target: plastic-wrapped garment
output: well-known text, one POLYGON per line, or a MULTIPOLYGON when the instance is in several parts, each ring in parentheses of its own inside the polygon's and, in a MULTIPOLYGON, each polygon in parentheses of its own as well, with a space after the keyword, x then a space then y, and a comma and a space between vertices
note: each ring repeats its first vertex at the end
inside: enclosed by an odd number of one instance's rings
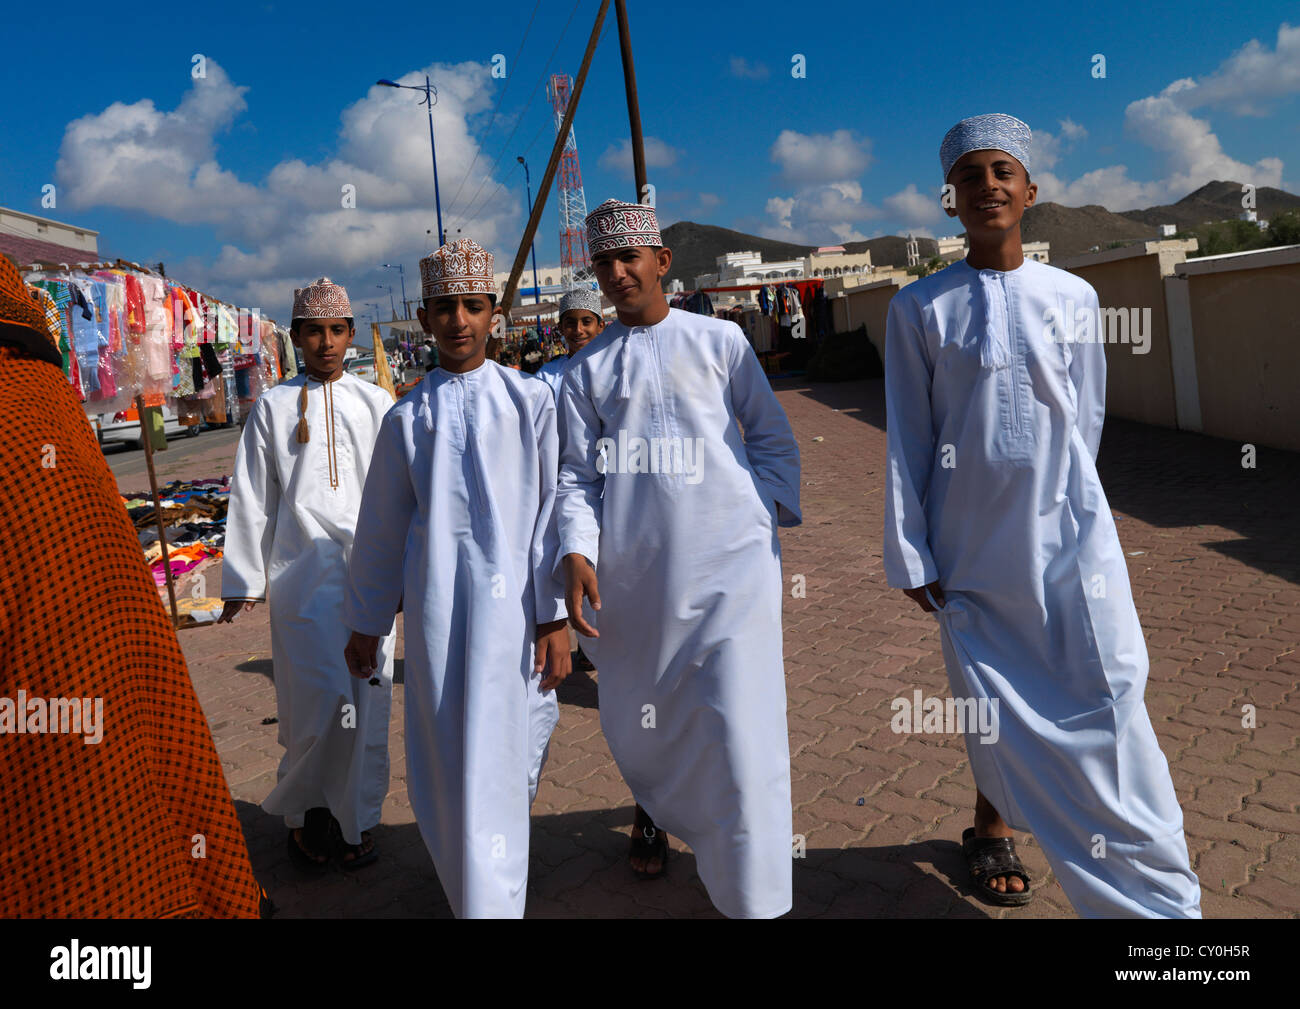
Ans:
POLYGON ((219 393, 223 393, 224 407, 229 422, 233 423, 238 422, 241 416, 241 408, 236 388, 234 361, 234 356, 228 349, 218 355, 222 368, 222 378, 216 381, 219 393))
POLYGON ((184 316, 184 301, 177 289, 169 285, 165 285, 164 305, 168 320, 168 327, 167 331, 169 347, 174 351, 178 350, 183 344, 184 316))
POLYGON ((188 427, 200 424, 202 420, 201 406, 199 402, 190 398, 177 398, 174 402, 174 410, 181 425, 188 427))
POLYGON ((99 342, 95 318, 94 291, 89 283, 79 280, 72 283, 71 290, 74 303, 70 310, 74 352, 77 359, 80 392, 83 400, 99 392, 98 368, 99 342))
POLYGON ((106 295, 106 309, 105 313, 108 335, 108 348, 111 354, 117 354, 125 346, 127 325, 127 296, 124 273, 112 271, 100 271, 94 274, 96 281, 104 283, 106 295))
POLYGON ((144 331, 141 340, 148 378, 156 383, 166 382, 166 388, 170 389, 173 366, 170 342, 170 329, 171 321, 167 309, 165 284, 159 277, 143 276, 138 278, 143 300, 144 331))
POLYGON ((195 396, 194 369, 190 359, 181 358, 179 369, 175 377, 175 382, 173 394, 178 397, 191 397, 195 396))
POLYGON ((170 392, 172 386, 173 356, 170 344, 170 319, 166 306, 166 290, 163 282, 160 278, 146 276, 138 279, 142 295, 144 330, 140 341, 144 368, 144 381, 146 390, 156 392, 170 392))
POLYGON ((230 306, 217 304, 217 332, 216 343, 221 346, 226 346, 236 341, 238 336, 238 329, 235 317, 230 306))
POLYGON ((280 349, 281 371, 281 381, 296 377, 298 370, 295 348, 292 341, 292 337, 287 330, 277 329, 277 339, 280 349))
POLYGON ((171 297, 171 312, 173 323, 172 344, 173 350, 198 345, 198 329, 200 325, 191 292, 177 286, 169 286, 169 293, 171 297))
POLYGON ((240 313, 239 353, 254 354, 259 353, 261 344, 261 318, 259 310, 251 309, 240 313))
POLYGON ((146 313, 144 293, 140 278, 132 274, 128 274, 123 278, 126 291, 127 332, 137 340, 144 335, 146 327, 146 313))
POLYGON ((200 342, 206 344, 215 344, 217 340, 219 320, 217 303, 203 295, 199 295, 201 316, 203 321, 203 327, 200 342))
POLYGON ((70 376, 71 340, 68 321, 68 310, 72 302, 68 281, 61 280, 41 280, 32 285, 45 293, 49 300, 46 306, 47 321, 58 338, 58 346, 63 358, 63 369, 65 376, 70 376), (49 315, 51 304, 54 312, 53 316, 49 315))

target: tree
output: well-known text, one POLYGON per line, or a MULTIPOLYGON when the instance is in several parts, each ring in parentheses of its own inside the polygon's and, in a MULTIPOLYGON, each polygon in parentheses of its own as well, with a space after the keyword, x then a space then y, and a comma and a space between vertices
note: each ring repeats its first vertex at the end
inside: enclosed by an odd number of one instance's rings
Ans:
POLYGON ((1293 210, 1275 216, 1271 221, 1267 231, 1269 245, 1293 245, 1300 244, 1300 211, 1293 210))
POLYGON ((929 276, 929 274, 945 268, 947 264, 940 256, 936 255, 927 261, 908 268, 906 272, 910 275, 921 277, 929 276))

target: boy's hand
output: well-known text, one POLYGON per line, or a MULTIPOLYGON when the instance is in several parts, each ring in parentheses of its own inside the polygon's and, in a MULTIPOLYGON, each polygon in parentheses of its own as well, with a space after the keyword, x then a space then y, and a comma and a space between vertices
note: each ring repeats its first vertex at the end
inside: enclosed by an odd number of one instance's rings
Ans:
POLYGON ((246 611, 250 611, 255 607, 256 603, 252 601, 229 600, 224 603, 223 610, 216 623, 231 622, 242 607, 246 611))
POLYGON ((919 605, 926 612, 936 612, 936 607, 930 603, 926 596, 927 589, 941 608, 947 604, 937 580, 923 587, 902 590, 905 594, 919 605))
POLYGON ((536 633, 534 673, 547 672, 541 684, 542 690, 549 690, 558 686, 571 672, 572 664, 567 627, 565 619, 537 625, 536 633))
POLYGON ((593 610, 599 611, 601 607, 595 570, 585 556, 578 553, 569 553, 563 558, 566 581, 566 597, 569 619, 576 631, 585 636, 598 638, 600 633, 584 619, 582 603, 584 596, 590 600, 593 610))
POLYGON ((345 658, 351 675, 365 680, 377 675, 377 656, 379 637, 353 631, 345 649, 345 658))

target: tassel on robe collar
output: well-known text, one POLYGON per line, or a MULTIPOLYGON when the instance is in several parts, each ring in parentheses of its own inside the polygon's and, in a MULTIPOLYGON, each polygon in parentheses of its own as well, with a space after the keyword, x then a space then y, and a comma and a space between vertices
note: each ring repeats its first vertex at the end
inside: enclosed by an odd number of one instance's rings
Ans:
POLYGON ((1011 354, 1009 344, 1009 332, 1010 320, 1007 314, 1006 293, 1004 288, 1005 280, 992 278, 981 271, 979 276, 981 292, 984 302, 985 324, 980 345, 980 363, 983 368, 993 370, 1009 367, 1011 363, 1011 354))
POLYGON ((297 428, 297 442, 301 444, 309 442, 309 432, 306 414, 308 396, 307 379, 305 378, 301 389, 299 399, 299 418, 297 428))
POLYGON ((630 396, 630 383, 629 379, 630 361, 630 339, 632 331, 629 327, 623 334, 620 355, 620 382, 618 396, 620 400, 628 400, 630 396))

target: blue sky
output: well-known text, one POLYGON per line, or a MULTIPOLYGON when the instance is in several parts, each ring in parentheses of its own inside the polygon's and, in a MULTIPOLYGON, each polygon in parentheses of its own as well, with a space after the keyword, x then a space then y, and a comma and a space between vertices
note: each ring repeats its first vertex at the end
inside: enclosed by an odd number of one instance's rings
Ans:
MULTIPOLYGON (((526 220, 523 173, 514 156, 527 155, 536 189, 555 135, 542 75, 576 70, 599 0, 516 1, 488 5, 276 3, 189 10, 138 5, 129 12, 76 2, 17 29, 6 54, 10 95, 1 112, 0 204, 101 230, 101 253, 168 264, 168 273, 217 296, 286 316, 293 287, 324 273, 349 286, 355 305, 389 298, 375 285, 398 282, 379 262, 404 262, 409 296, 418 285, 417 260, 432 247, 433 195, 425 115, 414 93, 373 87, 381 76, 409 82, 428 70, 441 91, 436 117, 444 225, 484 242, 507 268, 526 220), (56 184, 57 207, 41 208, 41 189, 56 184), (356 186, 356 208, 341 207, 341 186, 356 186), (505 56, 505 80, 490 76, 497 53, 505 56), (62 57, 65 29, 83 42, 62 57), (205 78, 193 78, 194 54, 205 57, 205 78)), ((1216 177, 1300 191, 1300 18, 1295 5, 1263 0, 1233 11, 1218 4, 926 5, 817 4, 633 2, 629 3, 650 171, 662 223, 688 219, 814 245, 902 232, 946 235, 952 228, 937 212, 937 148, 944 131, 960 117, 997 110, 1016 114, 1033 127, 1039 198, 1124 209, 1172 201, 1216 177), (791 76, 794 55, 806 60, 806 77, 791 76), (1093 76, 1094 54, 1105 56, 1105 78, 1093 76)), ((575 123, 589 208, 611 195, 633 199, 625 103, 612 6, 575 123)), ((539 264, 559 261, 558 217, 552 196, 536 242, 539 264)))

